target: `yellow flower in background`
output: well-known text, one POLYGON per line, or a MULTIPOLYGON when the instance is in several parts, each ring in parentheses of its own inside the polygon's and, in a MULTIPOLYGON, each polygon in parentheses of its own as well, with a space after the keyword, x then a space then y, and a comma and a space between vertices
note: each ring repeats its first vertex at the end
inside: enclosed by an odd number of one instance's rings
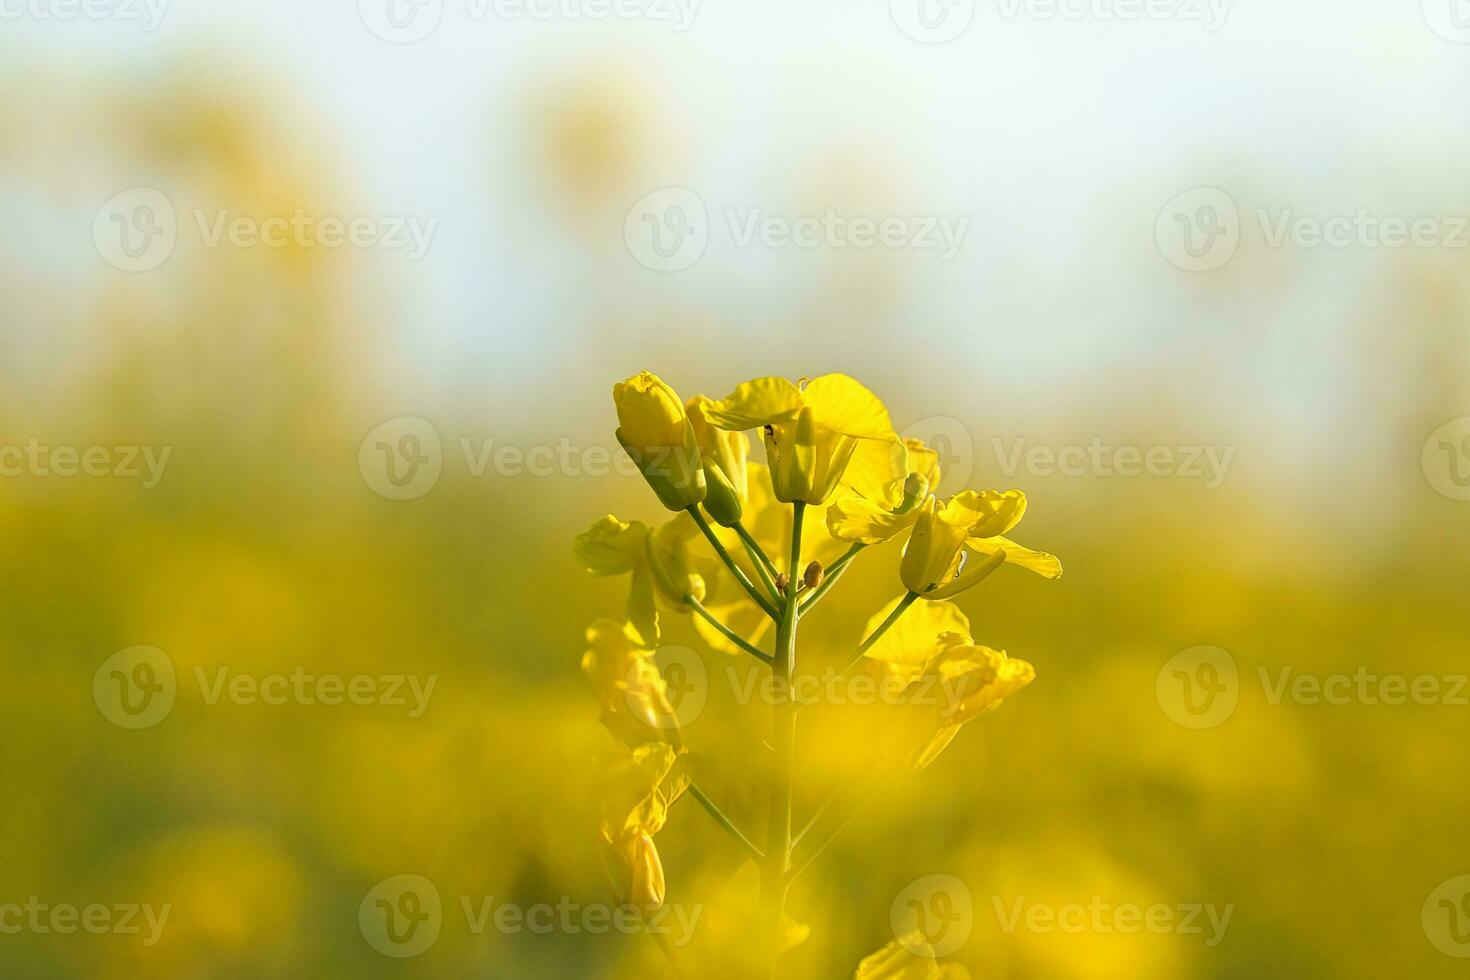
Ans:
POLYGON ((638 641, 645 647, 657 646, 661 638, 657 600, 676 611, 687 612, 686 596, 704 600, 707 580, 693 568, 688 549, 689 538, 698 531, 685 514, 654 529, 641 522, 624 522, 609 514, 595 523, 574 540, 573 551, 578 561, 591 574, 605 576, 631 573, 632 579, 626 610, 626 620, 638 641))
POLYGON ((665 743, 650 743, 634 748, 630 757, 617 765, 606 776, 602 790, 602 834, 614 883, 622 899, 647 909, 654 909, 663 904, 665 893, 664 870, 653 838, 665 825, 669 806, 679 798, 687 787, 687 780, 675 771, 676 752, 665 743))
MULTIPOLYGON (((955 603, 945 601, 936 601, 918 605, 894 623, 865 654, 868 659, 882 663, 890 672, 908 681, 915 680, 945 647, 945 634, 958 634, 967 640, 970 636, 970 621, 955 603)), ((868 620, 864 635, 872 634, 894 611, 902 600, 899 596, 868 620)))
POLYGON ((599 619, 588 627, 585 635, 589 648, 582 658, 582 668, 593 685, 601 711, 600 720, 618 738, 630 747, 645 743, 665 729, 676 747, 680 743, 666 684, 658 668, 649 658, 650 651, 641 646, 636 631, 629 625, 609 619, 599 619))
POLYGON ((931 949, 919 933, 916 931, 896 939, 880 950, 863 959, 854 974, 854 980, 969 980, 971 975, 965 966, 958 964, 939 964, 932 954, 923 955, 931 949))
POLYGON ((705 499, 707 488, 695 434, 682 401, 675 391, 654 374, 645 371, 613 386, 613 393, 619 424, 616 436, 663 504, 670 510, 681 511, 705 499))
POLYGON ((831 374, 795 383, 780 377, 766 377, 743 383, 724 399, 704 406, 705 414, 714 425, 734 432, 762 428, 776 499, 785 502, 825 503, 843 479, 860 491, 878 497, 890 483, 905 476, 902 447, 885 407, 871 391, 847 375, 831 374))
POLYGON ((1033 666, 1024 661, 1008 657, 1005 652, 974 644, 967 635, 947 632, 938 639, 939 650, 910 689, 911 693, 899 741, 906 753, 905 765, 912 769, 923 769, 933 762, 953 739, 962 725, 999 707, 1003 700, 1032 682, 1036 676, 1033 666))

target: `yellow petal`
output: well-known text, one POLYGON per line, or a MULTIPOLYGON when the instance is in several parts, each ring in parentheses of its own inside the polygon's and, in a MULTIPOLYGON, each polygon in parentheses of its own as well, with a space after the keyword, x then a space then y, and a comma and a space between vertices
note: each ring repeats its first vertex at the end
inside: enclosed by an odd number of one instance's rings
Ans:
MULTIPOLYGON (((953 639, 945 638, 943 634, 959 635, 964 643, 969 643, 970 625, 967 617, 955 604, 943 601, 917 603, 897 620, 867 652, 867 657, 887 664, 899 674, 919 673, 953 639)), ((864 635, 870 635, 903 600, 899 596, 868 620, 864 635)))
POLYGON ((897 440, 887 409, 875 394, 851 377, 841 374, 829 374, 811 380, 800 393, 802 398, 814 411, 816 425, 822 429, 862 439, 897 440))
POLYGON ((889 540, 913 526, 919 515, 918 509, 902 514, 896 514, 887 508, 855 494, 850 494, 833 500, 828 506, 826 516, 827 526, 831 535, 841 540, 856 541, 871 545, 889 540))
POLYGON ((635 565, 625 612, 628 626, 632 634, 644 647, 653 648, 661 642, 659 616, 655 600, 654 574, 647 561, 635 565))
POLYGON ((802 394, 790 380, 778 377, 765 377, 742 383, 727 398, 705 405, 705 413, 709 421, 720 428, 741 431, 793 420, 802 406, 802 394))
POLYGON ((942 478, 939 455, 936 451, 926 446, 921 440, 913 438, 905 438, 903 442, 907 452, 907 471, 923 476, 931 490, 938 487, 942 478))
POLYGON ((1003 550, 1005 554, 1005 564, 1013 564, 1028 569, 1049 579, 1058 579, 1062 574, 1062 567, 1058 558, 1050 554, 1026 548, 1003 536, 984 538, 970 538, 967 542, 968 546, 985 555, 990 555, 1003 550))
POLYGON ((642 561, 644 541, 650 530, 643 522, 624 522, 609 514, 577 536, 573 545, 574 556, 585 569, 596 575, 626 574, 642 561))
POLYGON ((1027 503, 1024 493, 1018 490, 1001 491, 987 490, 983 491, 964 491, 956 495, 946 507, 950 520, 957 525, 962 523, 967 526, 972 537, 988 538, 1007 533, 1017 525, 1025 514, 1027 503))
POLYGON ((909 590, 923 595, 949 581, 958 563, 968 528, 964 523, 955 523, 955 517, 964 518, 968 513, 962 509, 956 511, 951 505, 939 510, 935 498, 931 496, 918 511, 913 531, 905 547, 900 566, 900 576, 903 583, 909 590))
POLYGON ((843 486, 870 500, 886 502, 896 507, 902 501, 904 480, 911 468, 908 452, 903 443, 897 440, 877 439, 864 439, 858 441, 841 479, 843 486))

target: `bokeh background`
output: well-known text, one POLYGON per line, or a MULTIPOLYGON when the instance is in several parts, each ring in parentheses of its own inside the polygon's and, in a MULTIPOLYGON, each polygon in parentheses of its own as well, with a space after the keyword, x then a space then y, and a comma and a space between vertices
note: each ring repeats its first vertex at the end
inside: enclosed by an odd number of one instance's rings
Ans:
MULTIPOLYGON (((22 471, 0 478, 1 902, 171 904, 159 943, 124 935, 0 934, 0 974, 9 977, 610 977, 670 975, 648 936, 472 932, 457 901, 610 903, 592 825, 598 774, 617 752, 578 668, 585 623, 621 609, 623 582, 588 578, 570 559, 570 538, 598 516, 660 517, 642 481, 596 463, 615 449, 610 384, 642 368, 716 398, 747 377, 851 372, 884 397, 899 428, 941 439, 952 475, 1029 494, 1023 542, 1060 554, 1068 571, 1056 584, 1006 569, 960 599, 979 640, 1036 664, 1037 683, 965 731, 933 767, 897 782, 800 881, 789 907, 812 935, 787 958, 786 977, 841 977, 894 937, 889 907, 912 881, 938 873, 961 879, 973 899, 973 933, 949 959, 989 978, 1453 977, 1464 974, 1470 905, 1439 912, 1430 895, 1470 869, 1467 705, 1273 702, 1260 674, 1463 676, 1467 630, 1470 362, 1465 113, 1470 54, 1449 3, 1238 0, 1213 29, 1188 13, 1127 19, 1105 4, 1068 19, 994 0, 913 9, 908 5, 701 1, 686 25, 657 17, 504 16, 461 0, 398 12, 429 33, 403 44, 371 1, 171 0, 154 28, 123 0, 78 17, 60 0, 34 0, 0 19, 0 446, 171 447, 161 480, 22 471), (925 248, 742 245, 727 217, 825 215, 967 220, 956 255, 925 248), (429 707, 207 702, 195 675, 434 674, 429 707), (1226 935, 1005 932, 995 910, 1022 895, 1032 904, 1234 905, 1226 935), (195 217, 293 215, 434 220, 428 248, 210 245, 195 217), (413 959, 382 956, 359 928, 359 903, 379 881, 405 873, 433 880, 447 908, 438 942, 413 959), (157 725, 129 731, 100 711, 92 681, 105 659, 139 644, 163 650, 178 673, 177 702, 157 725), (1220 476, 1007 465, 1013 448, 1091 446, 1198 447, 1230 456, 1220 476), (381 424, 423 418, 440 440, 438 481, 411 499, 389 499, 361 449, 381 424), (1206 645, 1231 657, 1234 711, 1213 727, 1189 728, 1156 683, 1173 657, 1206 645), (1401 247, 1271 240, 1283 214, 1319 221, 1432 218, 1440 239, 1401 247), (172 247, 126 272, 110 203, 140 187, 161 192, 178 219, 172 247), (686 268, 654 270, 639 202, 667 187, 692 192, 706 212, 654 213, 665 229, 700 220, 708 244, 686 268), (475 464, 499 448, 567 447, 574 465, 475 464)), ((758 831, 761 800, 742 767, 765 721, 719 688, 723 663, 681 621, 672 634, 711 663, 711 704, 686 730, 727 810, 758 831)), ((733 844, 687 799, 659 837, 673 903, 713 903, 740 870, 733 844)), ((894 551, 869 553, 802 633, 811 664, 840 663, 872 613, 899 592, 894 551)), ((798 809, 864 784, 866 757, 829 730, 804 768, 798 809)), ((720 975, 715 953, 693 975, 720 975)))

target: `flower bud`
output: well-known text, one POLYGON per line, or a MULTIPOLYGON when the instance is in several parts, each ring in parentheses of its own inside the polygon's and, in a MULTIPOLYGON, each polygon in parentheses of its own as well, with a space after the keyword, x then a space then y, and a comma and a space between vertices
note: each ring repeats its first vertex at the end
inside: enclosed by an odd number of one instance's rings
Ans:
POLYGON ((823 565, 818 561, 814 560, 809 563, 804 572, 803 577, 803 581, 807 588, 811 589, 815 589, 820 586, 824 576, 823 565))
POLYGON ((718 524, 725 527, 732 527, 742 518, 743 510, 740 496, 723 471, 710 456, 704 456, 702 460, 706 479, 707 494, 703 502, 705 509, 718 524))
POLYGON ((784 595, 788 588, 790 581, 790 577, 784 572, 779 572, 775 578, 774 583, 779 593, 784 595))
POLYGON ((616 436, 665 506, 674 511, 684 510, 704 499, 707 491, 696 438, 682 402, 674 390, 651 372, 642 372, 614 386, 613 395, 619 421, 616 436))

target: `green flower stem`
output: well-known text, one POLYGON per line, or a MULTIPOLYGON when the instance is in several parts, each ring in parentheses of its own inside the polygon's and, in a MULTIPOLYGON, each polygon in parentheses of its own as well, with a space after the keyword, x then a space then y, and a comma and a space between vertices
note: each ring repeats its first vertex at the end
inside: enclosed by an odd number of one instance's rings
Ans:
POLYGON ((764 855, 734 823, 708 797, 697 785, 691 782, 689 786, 690 793, 720 826, 744 846, 758 862, 764 859, 764 855))
POLYGON ((756 569, 758 575, 772 598, 779 601, 781 597, 774 580, 775 570, 769 558, 759 544, 741 522, 737 521, 732 527, 740 538, 756 569))
MULTIPOLYGON (((870 792, 847 813, 840 820, 826 836, 822 838, 790 873, 788 881, 795 879, 805 871, 838 836, 861 814, 892 780, 891 775, 880 780, 872 786, 870 792)), ((818 819, 814 816, 813 823, 818 819)))
POLYGON ((783 928, 784 903, 789 884, 788 877, 792 841, 791 820, 797 716, 797 705, 792 696, 791 684, 796 662, 797 600, 802 532, 806 504, 799 501, 793 503, 793 521, 786 595, 777 631, 776 661, 772 666, 774 686, 778 699, 773 707, 772 745, 776 761, 770 793, 765 858, 762 868, 761 899, 767 918, 766 926, 771 945, 771 968, 773 977, 783 928))
POLYGON ((799 608, 799 615, 805 615, 825 594, 829 589, 833 587, 856 555, 868 546, 859 542, 853 544, 848 551, 835 562, 826 572, 821 583, 816 590, 803 599, 799 608))
POLYGON ((694 505, 687 509, 722 561, 754 601, 774 620, 780 621, 781 614, 755 587, 743 571, 736 565, 699 510, 698 505, 694 505))
POLYGON ((775 658, 763 652, 717 619, 713 614, 708 611, 698 599, 691 595, 685 597, 685 602, 697 614, 728 639, 742 649, 769 665, 775 663, 775 658))
POLYGON ((888 616, 861 644, 854 659, 844 669, 844 674, 858 664, 864 655, 887 631, 921 595, 910 590, 888 616))

